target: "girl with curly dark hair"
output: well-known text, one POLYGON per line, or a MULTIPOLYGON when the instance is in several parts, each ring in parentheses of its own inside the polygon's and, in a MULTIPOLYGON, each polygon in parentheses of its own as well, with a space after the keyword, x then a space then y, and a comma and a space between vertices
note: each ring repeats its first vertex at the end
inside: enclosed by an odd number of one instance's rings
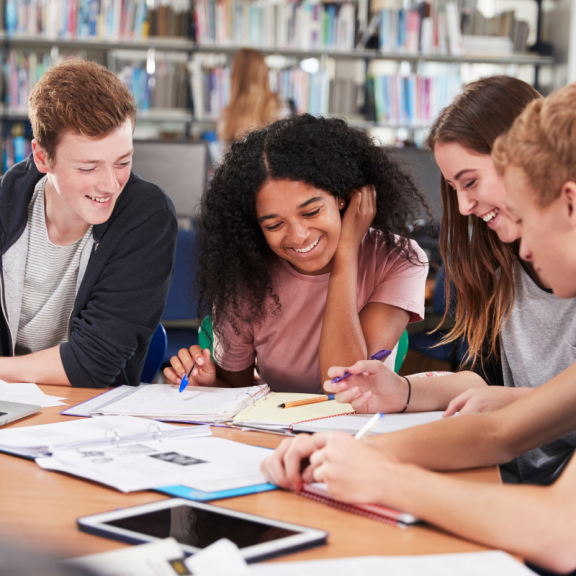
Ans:
MULTIPOLYGON (((365 132, 348 126, 343 120, 300 115, 280 120, 234 144, 217 169, 202 201, 198 224, 200 310, 211 314, 214 334, 214 363, 208 351, 196 346, 181 350, 164 375, 177 384, 196 361, 190 381, 199 386, 252 386, 256 361, 259 375, 274 391, 320 392, 329 367, 354 363, 357 359, 365 359, 380 349, 394 349, 408 322, 422 319, 424 312, 424 290, 427 271, 426 257, 415 242, 409 240, 425 202, 420 192, 389 151, 373 142, 365 132)), ((393 367, 395 352, 386 361, 393 367)))

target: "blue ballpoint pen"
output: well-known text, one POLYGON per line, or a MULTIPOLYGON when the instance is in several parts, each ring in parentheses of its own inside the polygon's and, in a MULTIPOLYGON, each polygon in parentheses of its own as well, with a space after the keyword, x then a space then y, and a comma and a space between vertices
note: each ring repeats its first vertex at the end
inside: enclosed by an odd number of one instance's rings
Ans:
MULTIPOLYGON (((383 360, 390 355, 392 351, 385 349, 386 350, 381 350, 370 356, 369 360, 378 360, 382 361, 383 360)), ((342 376, 335 378, 330 382, 335 383, 342 381, 352 375, 347 371, 342 376)))
POLYGON ((197 363, 196 361, 195 361, 187 375, 184 375, 181 381, 179 392, 182 393, 189 383, 189 378, 191 374, 197 363))

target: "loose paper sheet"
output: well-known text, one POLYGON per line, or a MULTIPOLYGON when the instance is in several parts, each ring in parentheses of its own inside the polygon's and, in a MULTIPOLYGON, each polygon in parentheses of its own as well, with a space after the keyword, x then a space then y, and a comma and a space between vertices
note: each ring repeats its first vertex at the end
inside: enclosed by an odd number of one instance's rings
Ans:
POLYGON ((47 395, 33 383, 10 383, 0 380, 0 399, 4 401, 37 405, 41 407, 48 407, 66 405, 62 400, 66 400, 66 398, 47 395))

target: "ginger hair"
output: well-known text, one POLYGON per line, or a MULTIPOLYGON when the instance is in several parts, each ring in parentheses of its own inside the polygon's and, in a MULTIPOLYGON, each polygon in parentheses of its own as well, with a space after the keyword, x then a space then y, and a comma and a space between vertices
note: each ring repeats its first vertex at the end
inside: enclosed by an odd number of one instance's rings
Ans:
POLYGON ((542 208, 549 206, 560 194, 563 184, 569 181, 576 182, 576 84, 572 83, 543 99, 532 102, 515 121, 510 130, 496 140, 492 154, 492 158, 498 172, 502 175, 509 164, 519 167, 526 175, 529 185, 536 197, 536 203, 542 208))
POLYGON ((114 132, 129 120, 134 128, 136 116, 136 109, 133 96, 123 82, 115 75, 104 67, 91 61, 74 58, 65 61, 47 71, 40 79, 30 94, 28 106, 34 137, 45 152, 50 163, 55 163, 57 147, 62 136, 69 131, 94 139, 100 139, 114 132))

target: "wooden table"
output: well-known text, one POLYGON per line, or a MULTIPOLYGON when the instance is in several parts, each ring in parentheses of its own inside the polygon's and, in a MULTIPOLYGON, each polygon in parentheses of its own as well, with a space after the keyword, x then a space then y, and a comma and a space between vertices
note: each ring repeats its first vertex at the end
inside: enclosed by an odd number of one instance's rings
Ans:
MULTIPOLYGON (((0 453, 0 533, 63 556, 70 557, 123 548, 126 544, 80 532, 76 526, 76 517, 162 500, 167 497, 151 491, 123 494, 111 488, 60 473, 43 470, 35 462, 0 453)), ((428 525, 401 529, 332 508, 292 493, 278 490, 271 492, 240 497, 214 502, 221 506, 318 528, 329 532, 328 544, 287 556, 272 561, 321 559, 339 557, 367 555, 402 555, 477 551, 487 549, 428 525)), ((212 432, 216 436, 249 444, 274 448, 282 440, 281 436, 256 432, 245 432, 214 427, 212 432)), ((100 391, 52 386, 41 386, 47 394, 67 397, 70 406, 93 397, 100 391)), ((63 407, 44 409, 39 413, 7 426, 25 426, 51 423, 70 419, 58 414, 63 407)), ((501 482, 496 467, 453 473, 463 479, 474 482, 501 482)))

